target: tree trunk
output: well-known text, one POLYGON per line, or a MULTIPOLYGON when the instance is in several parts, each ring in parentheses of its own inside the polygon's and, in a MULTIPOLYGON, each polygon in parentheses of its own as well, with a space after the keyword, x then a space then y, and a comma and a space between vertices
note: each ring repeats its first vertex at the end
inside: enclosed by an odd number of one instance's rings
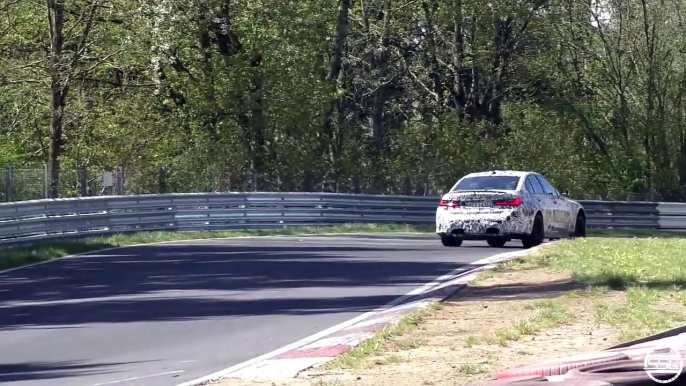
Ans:
POLYGON ((48 0, 48 18, 51 23, 51 65, 50 70, 51 74, 51 100, 50 123, 50 137, 48 166, 49 184, 49 198, 57 198, 59 193, 59 187, 60 157, 63 143, 64 108, 69 87, 69 79, 64 79, 63 69, 65 67, 63 55, 64 35, 63 29, 64 25, 64 0, 48 0))
POLYGON ((257 184, 259 190, 269 190, 273 188, 268 185, 269 178, 268 173, 268 166, 275 160, 275 155, 267 145, 267 141, 265 109, 263 97, 264 93, 264 78, 261 65, 262 61, 261 53, 255 50, 251 58, 251 66, 253 73, 251 80, 250 93, 250 124, 249 128, 255 141, 253 148, 253 164, 260 179, 257 184))
MULTIPOLYGON (((342 130, 338 127, 334 127, 334 122, 335 111, 338 106, 340 115, 341 102, 340 97, 336 97, 324 103, 323 120, 323 128, 325 139, 322 143, 321 153, 328 154, 329 161, 334 169, 336 190, 338 189, 338 180, 340 173, 340 164, 342 156, 342 146, 339 146, 342 135, 342 130), (337 133, 334 131, 338 129, 337 133)), ((343 75, 342 69, 343 65, 342 61, 344 52, 345 42, 347 41, 349 28, 349 14, 350 0, 340 0, 339 9, 336 26, 336 33, 332 49, 328 72, 325 79, 329 83, 337 90, 341 87, 343 75)))

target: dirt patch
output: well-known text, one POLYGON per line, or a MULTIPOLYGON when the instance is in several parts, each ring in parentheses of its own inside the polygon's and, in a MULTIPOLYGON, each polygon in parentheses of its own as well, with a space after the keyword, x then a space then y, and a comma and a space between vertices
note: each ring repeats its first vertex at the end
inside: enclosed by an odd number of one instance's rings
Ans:
POLYGON ((497 372, 520 365, 557 357, 602 349, 618 343, 616 329, 596 323, 595 310, 600 304, 624 304, 627 296, 624 292, 605 292, 600 296, 572 281, 570 275, 545 269, 517 269, 513 268, 485 274, 475 283, 446 301, 441 309, 434 311, 414 330, 407 334, 391 339, 383 355, 364 359, 353 368, 328 370, 317 368, 301 373, 297 379, 263 381, 225 380, 218 384, 224 386, 244 386, 273 385, 277 386, 334 385, 378 386, 382 385, 405 386, 428 385, 482 385, 495 378, 497 372))

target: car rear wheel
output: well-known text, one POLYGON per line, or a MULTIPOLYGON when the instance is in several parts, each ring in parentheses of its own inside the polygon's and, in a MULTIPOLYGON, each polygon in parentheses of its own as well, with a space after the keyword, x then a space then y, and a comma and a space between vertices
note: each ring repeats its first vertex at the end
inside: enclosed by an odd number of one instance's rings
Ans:
POLYGON ((501 238, 500 237, 496 238, 492 238, 487 240, 488 245, 491 247, 499 248, 503 248, 507 241, 505 238, 501 238))
POLYGON ((539 245, 543 243, 544 239, 544 231, 543 218, 540 213, 536 215, 532 229, 531 234, 524 237, 522 240, 523 247, 528 249, 539 245))
POLYGON ((458 247, 462 245, 463 240, 460 238, 445 235, 441 235, 441 241, 443 245, 443 246, 450 247, 458 247))
POLYGON ((573 235, 574 238, 579 237, 586 237, 586 221, 585 216, 582 212, 577 215, 576 221, 575 228, 573 235))

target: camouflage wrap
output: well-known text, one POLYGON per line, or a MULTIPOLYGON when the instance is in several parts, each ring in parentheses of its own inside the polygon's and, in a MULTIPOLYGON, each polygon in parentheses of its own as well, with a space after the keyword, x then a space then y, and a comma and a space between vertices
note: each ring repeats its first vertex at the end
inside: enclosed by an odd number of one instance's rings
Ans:
MULTIPOLYGON (((485 234, 487 229, 492 228, 499 229, 501 234, 530 234, 537 209, 530 205, 524 204, 522 206, 509 208, 489 207, 476 208, 466 207, 439 207, 436 212, 436 233, 450 234, 453 230, 463 229, 466 234, 485 234)), ((451 193, 444 196, 444 200, 452 202, 467 197, 471 200, 476 201, 513 200, 517 196, 509 194, 469 194, 451 193)))
POLYGON ((543 177, 536 173, 515 171, 497 171, 491 172, 473 173, 464 177, 515 177, 519 179, 484 182, 471 182, 461 185, 460 190, 455 190, 461 180, 449 192, 441 197, 447 206, 438 206, 436 213, 436 234, 450 234, 457 229, 466 236, 489 237, 494 234, 488 229, 498 229, 497 234, 507 237, 511 235, 518 238, 532 233, 535 217, 539 212, 543 220, 543 232, 546 237, 567 237, 574 234, 577 214, 583 209, 579 203, 560 194, 543 177), (518 200, 517 205, 506 205, 505 202, 512 202, 518 200), (543 187, 543 182, 548 184, 547 191, 543 187), (545 193, 555 190, 552 195, 545 193), (501 190, 492 188, 497 185, 501 190), (536 187, 529 183, 535 183, 536 187))

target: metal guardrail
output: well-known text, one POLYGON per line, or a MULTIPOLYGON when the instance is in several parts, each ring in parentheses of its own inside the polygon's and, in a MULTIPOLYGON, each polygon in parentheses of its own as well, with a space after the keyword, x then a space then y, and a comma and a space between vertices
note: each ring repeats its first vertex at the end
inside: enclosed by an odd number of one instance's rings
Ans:
MULTIPOLYGON (((352 223, 404 224, 433 226, 439 197, 394 196, 323 193, 205 193, 201 194, 174 194, 127 196, 108 196, 26 201, 0 204, 0 245, 27 243, 45 239, 146 231, 179 231, 265 229, 292 226, 321 226, 352 223)), ((686 204, 672 203, 580 201, 586 211, 588 227, 599 228, 686 229, 686 204)))

